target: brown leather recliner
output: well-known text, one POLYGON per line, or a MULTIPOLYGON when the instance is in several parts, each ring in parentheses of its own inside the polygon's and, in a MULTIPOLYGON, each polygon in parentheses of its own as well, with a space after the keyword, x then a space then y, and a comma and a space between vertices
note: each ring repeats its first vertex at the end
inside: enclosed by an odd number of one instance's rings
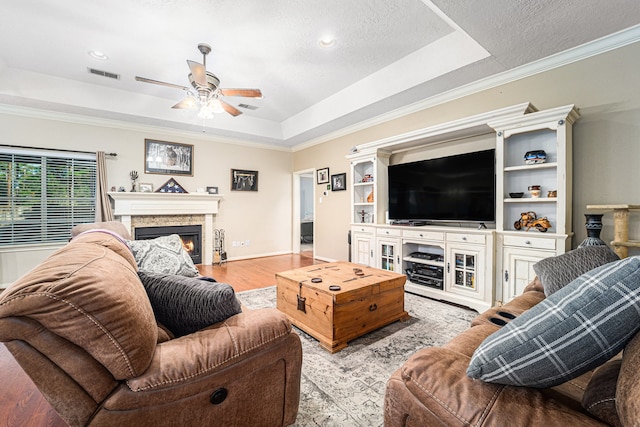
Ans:
POLYGON ((433 426, 522 427, 589 426, 609 426, 635 427, 640 425, 640 372, 637 368, 640 358, 640 332, 627 344, 621 360, 618 355, 602 366, 579 377, 551 388, 518 387, 484 382, 470 379, 466 372, 473 354, 482 341, 500 327, 493 322, 497 312, 506 312, 518 316, 546 298, 540 281, 536 278, 520 295, 503 306, 491 308, 478 316, 467 329, 442 346, 421 349, 409 358, 387 381, 384 408, 384 427, 433 426))
POLYGON ((0 338, 58 413, 72 426, 94 425, 179 426, 192 425, 251 426, 271 426, 288 425, 295 422, 299 401, 302 353, 300 341, 285 316, 275 309, 247 310, 224 321, 189 335, 171 339, 159 328, 144 288, 137 275, 137 265, 127 246, 117 235, 104 232, 91 232, 78 236, 0 294, 0 338))

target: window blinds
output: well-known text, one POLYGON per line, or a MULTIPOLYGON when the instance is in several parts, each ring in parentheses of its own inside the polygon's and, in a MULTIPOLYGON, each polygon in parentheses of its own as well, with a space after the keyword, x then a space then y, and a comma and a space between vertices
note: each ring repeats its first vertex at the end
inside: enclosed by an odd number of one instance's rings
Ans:
POLYGON ((96 202, 96 163, 94 154, 75 153, 0 146, 0 247, 60 242, 67 242, 70 236, 70 229, 76 224, 94 221, 96 202))

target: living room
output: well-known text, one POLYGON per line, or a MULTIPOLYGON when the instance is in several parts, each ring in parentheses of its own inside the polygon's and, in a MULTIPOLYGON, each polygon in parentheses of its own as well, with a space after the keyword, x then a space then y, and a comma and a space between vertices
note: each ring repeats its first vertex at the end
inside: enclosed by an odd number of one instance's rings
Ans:
MULTIPOLYGON (((139 182, 151 184, 155 190, 172 177, 192 194, 211 186, 218 187, 221 200, 213 225, 226 231, 226 250, 229 261, 288 254, 295 251, 295 176, 328 168, 331 174, 347 173, 347 183, 351 182, 348 155, 354 146, 393 137, 459 119, 527 102, 542 110, 574 104, 581 116, 573 127, 573 167, 572 246, 576 247, 587 235, 583 225, 587 204, 638 203, 640 190, 634 188, 640 155, 640 77, 637 72, 640 65, 640 28, 635 24, 621 33, 571 51, 563 59, 537 61, 531 68, 521 67, 503 79, 485 79, 477 85, 461 85, 443 94, 429 93, 420 101, 304 141, 290 147, 201 132, 197 127, 185 130, 162 126, 162 121, 145 124, 78 114, 32 107, 9 85, 15 83, 9 66, 0 90, 0 144, 36 148, 90 152, 103 151, 118 155, 107 159, 108 188, 131 188, 130 171, 139 171, 139 182), (193 176, 145 174, 145 139, 193 145, 193 176), (259 191, 236 191, 231 188, 231 169, 253 170, 259 173, 259 191)), ((324 262, 349 259, 350 191, 333 191, 314 183, 314 257, 324 262)), ((40 262, 61 245, 0 249, 0 285, 8 285, 40 262)), ((613 217, 605 215, 602 236, 607 242, 613 239, 613 217)), ((427 158, 429 149, 419 148, 407 153, 408 157, 427 158)), ((629 234, 640 237, 640 223, 633 215, 629 234)), ((472 146, 483 148, 492 137, 466 141, 472 146)), ((637 13, 637 5, 628 3, 629 8, 637 13)), ((184 66, 184 57, 173 58, 184 66)), ((170 110, 171 101, 161 107, 170 110)))
MULTIPOLYGON (((2 144, 70 150, 115 152, 118 157, 107 160, 108 187, 130 187, 129 171, 140 171, 139 182, 151 183, 156 189, 171 176, 144 174, 144 142, 146 138, 194 145, 193 176, 176 176, 177 181, 190 192, 216 185, 222 197, 214 227, 226 230, 227 242, 249 241, 250 245, 226 247, 230 260, 287 253, 292 250, 293 221, 292 216, 292 173, 328 168, 331 174, 349 172, 349 162, 345 157, 353 146, 395 136, 460 118, 528 101, 540 110, 574 103, 582 116, 574 126, 573 175, 573 202, 574 246, 585 237, 582 215, 587 204, 625 203, 637 199, 636 190, 620 183, 633 182, 634 160, 637 153, 639 100, 636 70, 638 58, 637 27, 610 39, 606 51, 600 54, 574 52, 565 65, 517 78, 491 88, 484 82, 479 91, 461 90, 461 96, 450 95, 441 102, 436 96, 405 110, 411 112, 396 118, 380 118, 370 124, 301 144, 290 149, 234 140, 155 126, 145 126, 4 104, 0 116, 0 123, 5 131, 2 144), (230 191, 230 170, 234 168, 259 171, 259 190, 255 192, 230 191)), ((314 254, 323 260, 348 259, 349 191, 331 192, 318 185, 316 189, 314 254)), ((52 248, 26 250, 0 251, 0 283, 10 283, 50 253, 52 248)), ((605 216, 604 237, 612 237, 612 218, 605 216)), ((632 233, 639 229, 632 221, 632 233)))

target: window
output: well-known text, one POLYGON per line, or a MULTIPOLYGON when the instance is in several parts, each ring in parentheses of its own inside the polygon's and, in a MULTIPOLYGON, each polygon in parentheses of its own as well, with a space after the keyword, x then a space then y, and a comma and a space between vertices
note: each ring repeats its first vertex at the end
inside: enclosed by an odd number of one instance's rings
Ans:
POLYGON ((89 154, 0 146, 0 247, 19 245, 65 242, 69 239, 71 227, 80 223, 93 222, 95 217, 96 197, 96 162, 94 154, 89 154))

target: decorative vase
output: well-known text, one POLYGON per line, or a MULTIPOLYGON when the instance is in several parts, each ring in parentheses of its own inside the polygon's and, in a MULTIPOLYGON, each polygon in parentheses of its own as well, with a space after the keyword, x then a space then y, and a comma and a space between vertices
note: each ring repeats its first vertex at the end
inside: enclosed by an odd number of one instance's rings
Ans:
POLYGON ((602 228, 602 220, 603 214, 584 214, 586 221, 585 226, 587 234, 587 237, 578 247, 607 245, 604 241, 600 239, 600 235, 602 228))
POLYGON ((367 202, 369 203, 373 203, 374 199, 374 196, 373 189, 370 194, 367 197, 367 202))

